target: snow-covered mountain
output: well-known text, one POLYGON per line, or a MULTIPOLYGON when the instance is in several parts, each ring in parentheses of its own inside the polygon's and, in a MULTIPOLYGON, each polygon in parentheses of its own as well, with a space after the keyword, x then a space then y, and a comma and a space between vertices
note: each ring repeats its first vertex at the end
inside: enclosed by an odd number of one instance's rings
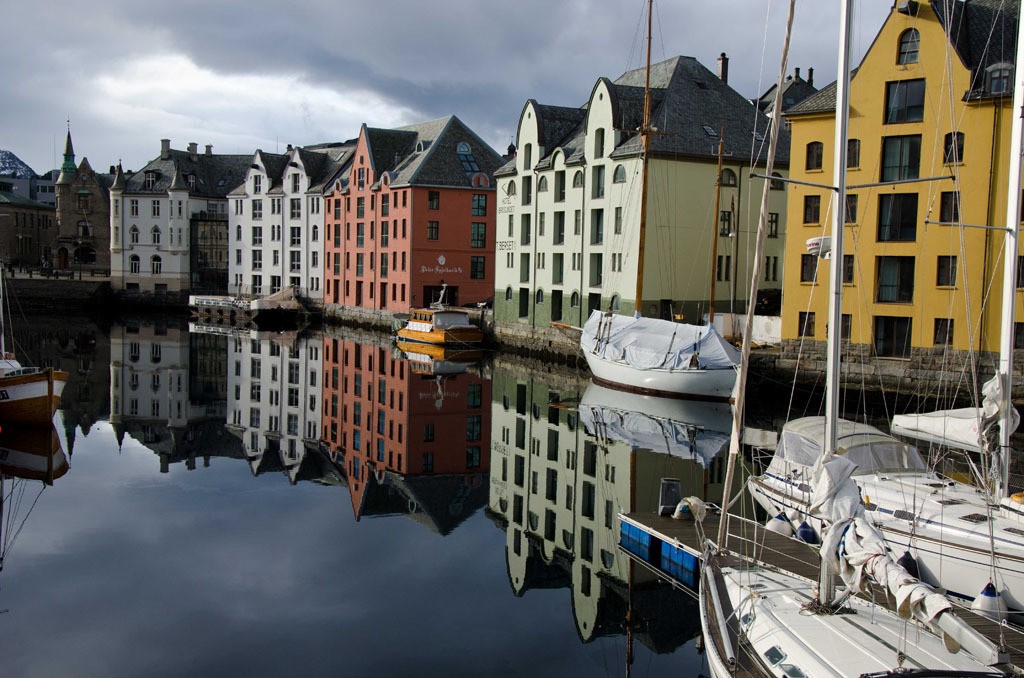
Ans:
POLYGON ((23 179, 29 179, 36 176, 35 172, 12 152, 6 150, 0 149, 0 176, 11 176, 23 179))

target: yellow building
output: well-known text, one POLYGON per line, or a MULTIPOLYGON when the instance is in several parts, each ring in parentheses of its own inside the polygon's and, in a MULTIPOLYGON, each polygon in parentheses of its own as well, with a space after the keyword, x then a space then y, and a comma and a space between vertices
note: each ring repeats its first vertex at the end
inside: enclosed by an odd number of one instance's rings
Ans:
MULTIPOLYGON (((782 321, 785 358, 823 346, 827 330, 829 265, 844 266, 843 337, 849 340, 843 359, 875 362, 868 374, 888 374, 926 383, 926 372, 954 371, 967 351, 998 352, 1003 239, 1002 231, 978 226, 1002 226, 1006 218, 1006 197, 1017 4, 983 0, 952 3, 897 1, 851 80, 850 92, 848 206, 843 261, 819 259, 807 252, 807 239, 829 235, 835 193, 827 187, 833 180, 835 83, 786 112, 792 131, 791 178, 823 187, 793 184, 789 193, 782 321)), ((1024 340, 1024 333, 1016 331, 1017 346, 1024 340)))

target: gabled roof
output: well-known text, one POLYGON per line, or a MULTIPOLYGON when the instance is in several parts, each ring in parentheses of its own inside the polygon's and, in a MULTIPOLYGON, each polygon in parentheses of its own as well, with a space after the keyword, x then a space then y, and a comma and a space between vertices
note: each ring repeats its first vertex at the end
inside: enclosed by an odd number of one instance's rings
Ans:
MULTIPOLYGON (((767 141, 762 141, 769 129, 769 119, 749 100, 740 94, 692 57, 678 56, 650 66, 651 125, 660 132, 651 137, 652 155, 691 157, 712 159, 717 157, 719 134, 723 135, 725 154, 748 159, 755 151, 762 162, 767 152, 767 141)), ((571 108, 537 105, 540 134, 546 155, 535 164, 538 170, 550 166, 552 153, 560 149, 565 153, 567 165, 583 163, 587 107, 571 108)), ((619 145, 613 150, 611 157, 637 156, 642 150, 642 141, 637 129, 642 125, 645 91, 646 67, 624 73, 613 82, 607 82, 611 94, 615 128, 623 132, 619 145)), ((785 167, 789 161, 789 133, 781 129, 775 164, 785 167)), ((515 174, 515 163, 513 159, 507 162, 495 173, 499 176, 515 174)))
POLYGON ((984 85, 984 69, 998 63, 1015 63, 1015 57, 1018 16, 1018 3, 1002 0, 967 0, 953 3, 950 9, 948 1, 930 0, 930 5, 964 66, 971 71, 973 84, 970 96, 981 95, 984 85))
POLYGON ((479 172, 491 176, 504 162, 500 155, 457 117, 453 115, 423 123, 395 129, 364 128, 374 173, 379 177, 388 172, 391 185, 413 185, 459 187, 471 187, 473 175, 479 172), (480 170, 468 171, 459 157, 458 149, 461 144, 468 144, 470 154, 480 170))
MULTIPOLYGON (((798 75, 786 77, 782 89, 782 109, 783 113, 818 92, 817 88, 798 75)), ((773 83, 757 101, 758 108, 763 111, 770 110, 774 102, 777 83, 773 83)))
POLYGON ((10 192, 0 192, 0 204, 9 205, 13 207, 18 207, 53 210, 55 206, 33 200, 18 194, 10 192))
POLYGON ((175 172, 179 171, 186 176, 191 174, 196 176, 195 188, 190 194, 201 197, 226 198, 229 192, 243 182, 251 160, 251 155, 231 155, 197 154, 193 155, 186 151, 171 149, 167 158, 159 157, 151 161, 140 170, 129 176, 125 176, 125 194, 161 195, 168 191, 174 179, 175 172), (152 188, 146 188, 146 174, 155 173, 156 177, 152 188))

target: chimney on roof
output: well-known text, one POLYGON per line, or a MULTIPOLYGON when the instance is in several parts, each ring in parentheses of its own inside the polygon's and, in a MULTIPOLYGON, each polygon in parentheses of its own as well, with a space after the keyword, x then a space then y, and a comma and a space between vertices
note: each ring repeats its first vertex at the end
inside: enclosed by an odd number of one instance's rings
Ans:
POLYGON ((801 68, 797 67, 794 70, 794 78, 797 80, 801 79, 800 78, 800 69, 801 68))
POLYGON ((293 149, 292 145, 289 143, 288 145, 287 143, 286 150, 287 152, 291 152, 293 149))
POLYGON ((161 139, 161 146, 160 159, 166 160, 170 158, 170 139, 161 139))
POLYGON ((190 142, 188 145, 188 149, 189 157, 193 162, 197 160, 197 150, 198 146, 196 142, 190 142))
POLYGON ((814 71, 813 67, 809 67, 811 68, 808 68, 808 77, 807 81, 808 85, 813 86, 813 79, 814 71))
POLYGON ((717 60, 717 75, 723 83, 728 84, 728 74, 729 60, 725 52, 722 52, 717 60))
POLYGON ((110 165, 109 168, 109 174, 113 175, 114 174, 116 173, 116 168, 114 165, 110 165))
POLYGON ((205 147, 205 153, 208 157, 212 155, 212 151, 213 145, 211 144, 206 144, 205 147))

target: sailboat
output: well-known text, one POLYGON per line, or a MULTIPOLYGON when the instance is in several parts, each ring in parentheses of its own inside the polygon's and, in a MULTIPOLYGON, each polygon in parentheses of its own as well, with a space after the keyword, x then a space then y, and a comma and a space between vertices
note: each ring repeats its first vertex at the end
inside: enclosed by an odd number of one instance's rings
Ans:
POLYGON ((43 368, 24 366, 16 359, 14 354, 6 349, 6 328, 3 318, 5 280, 0 272, 0 424, 16 423, 43 426, 51 425, 55 412, 59 406, 61 394, 68 378, 67 372, 50 368, 43 368))
POLYGON ((696 325, 642 316, 648 189, 648 168, 652 133, 650 75, 652 15, 649 1, 643 118, 639 132, 642 144, 641 194, 636 285, 636 309, 633 316, 595 309, 582 328, 580 346, 596 383, 618 389, 666 397, 683 397, 728 400, 735 384, 739 353, 721 335, 710 321, 707 325, 696 325))
MULTIPOLYGON (((728 515, 722 515, 716 541, 707 540, 699 596, 706 653, 713 677, 734 676, 738 669, 775 676, 827 676, 899 674, 937 670, 955 672, 941 675, 994 675, 988 667, 1005 663, 1007 656, 953 613, 948 599, 911 575, 890 556, 881 538, 865 516, 857 486, 849 479, 855 466, 848 458, 836 455, 838 432, 837 410, 842 266, 833 264, 830 279, 830 318, 825 417, 822 421, 825 449, 806 482, 814 489, 810 508, 827 526, 821 551, 821 572, 816 591, 813 582, 728 550, 728 515), (853 595, 868 590, 872 579, 895 596, 900 616, 853 595), (834 574, 840 573, 848 587, 837 595, 834 574), (968 653, 950 653, 963 647, 968 653)), ((843 0, 836 96, 835 175, 836 205, 845 205, 849 70, 852 0, 843 0)), ((748 307, 725 487, 725 510, 738 456, 753 303, 748 307)), ((769 160, 770 169, 781 107, 778 94, 786 67, 795 0, 790 0, 787 33, 777 91, 769 160)), ((842 255, 843 210, 833 209, 833 249, 842 255)), ((766 222, 764 195, 758 231, 758 249, 762 248, 766 222)), ((755 297, 760 259, 755 256, 751 297, 755 297)))
MULTIPOLYGON (((963 483, 935 472, 927 466, 916 449, 873 427, 839 420, 840 445, 833 449, 858 464, 852 478, 860 488, 871 522, 880 530, 888 547, 929 583, 942 587, 951 596, 971 603, 977 611, 996 617, 1012 614, 1016 622, 1024 620, 1024 495, 1007 493, 1009 438, 1020 419, 1010 400, 1017 254, 1017 224, 1019 220, 1021 124, 1018 118, 1012 129, 1007 217, 1005 233, 1000 364, 996 376, 983 386, 984 401, 981 406, 893 416, 891 434, 982 455, 995 474, 996 480, 974 468, 978 484, 963 483), (995 484, 996 501, 988 488, 995 484)), ((828 451, 823 441, 822 417, 809 417, 786 423, 779 445, 762 475, 751 477, 747 485, 755 500, 773 516, 772 525, 784 530, 806 523, 813 531, 821 530, 821 521, 808 514, 814 489, 807 482, 812 469, 828 451)), ((1024 43, 1018 24, 1017 63, 1022 64, 1024 43)), ((1019 77, 1012 110, 1020 112, 1022 103, 1019 77)), ((824 251, 822 242, 807 243, 824 251)))

